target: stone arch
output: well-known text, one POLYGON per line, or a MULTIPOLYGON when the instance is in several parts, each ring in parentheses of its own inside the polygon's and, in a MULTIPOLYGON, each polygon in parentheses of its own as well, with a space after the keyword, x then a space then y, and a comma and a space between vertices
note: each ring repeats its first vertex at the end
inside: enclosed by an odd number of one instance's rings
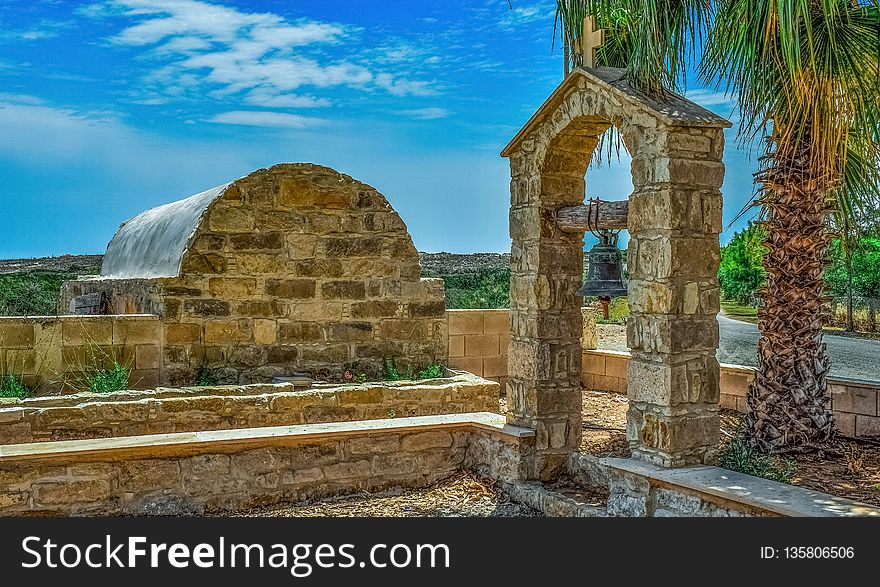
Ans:
POLYGON ((630 362, 628 436, 634 455, 666 465, 708 461, 717 441, 717 297, 718 235, 720 231, 723 130, 730 123, 674 94, 664 103, 652 102, 628 86, 619 69, 575 69, 503 151, 511 166, 510 234, 512 239, 511 328, 508 375, 508 422, 536 429, 535 477, 550 478, 558 473, 581 441, 581 349, 582 317, 576 291, 582 281, 583 235, 562 232, 555 222, 558 208, 583 204, 584 176, 601 133, 614 125, 632 157, 631 170, 634 190, 629 199, 630 318, 627 339, 633 355, 630 362))

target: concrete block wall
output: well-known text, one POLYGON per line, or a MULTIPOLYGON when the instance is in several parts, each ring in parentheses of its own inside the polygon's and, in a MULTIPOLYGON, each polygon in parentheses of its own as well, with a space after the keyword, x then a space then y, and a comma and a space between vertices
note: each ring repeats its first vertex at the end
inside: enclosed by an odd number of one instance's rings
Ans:
POLYGON ((160 381, 162 343, 161 329, 158 317, 146 315, 111 315, 104 316, 0 317, 0 374, 20 377, 25 385, 32 388, 40 387, 42 392, 81 391, 88 388, 87 381, 88 374, 98 368, 109 368, 117 361, 131 369, 130 388, 145 389, 155 387, 160 381))
MULTIPOLYGON (((880 435, 880 382, 865 381, 845 378, 828 378, 831 395, 831 405, 838 428, 843 435, 853 437, 880 435)), ((586 351, 583 360, 583 384, 589 389, 627 394, 627 371, 630 353, 604 350, 586 351)), ((721 363, 720 368, 720 407, 745 413, 747 409, 747 395, 749 386, 754 378, 755 368, 721 363)))
POLYGON ((500 383, 503 392, 507 378, 507 359, 510 334, 509 311, 505 309, 478 309, 474 310, 447 310, 447 319, 449 358, 449 367, 456 369, 460 369, 500 383))

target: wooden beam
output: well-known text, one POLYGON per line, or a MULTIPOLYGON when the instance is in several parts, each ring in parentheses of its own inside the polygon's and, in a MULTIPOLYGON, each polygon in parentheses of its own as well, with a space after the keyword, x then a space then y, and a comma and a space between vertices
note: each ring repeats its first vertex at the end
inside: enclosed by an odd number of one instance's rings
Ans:
POLYGON ((595 226, 596 217, 595 202, 577 206, 560 208, 557 212, 557 224, 563 232, 580 233, 589 231, 592 223, 592 228, 616 230, 627 229, 628 201, 622 201, 600 202, 598 208, 598 226, 595 226))

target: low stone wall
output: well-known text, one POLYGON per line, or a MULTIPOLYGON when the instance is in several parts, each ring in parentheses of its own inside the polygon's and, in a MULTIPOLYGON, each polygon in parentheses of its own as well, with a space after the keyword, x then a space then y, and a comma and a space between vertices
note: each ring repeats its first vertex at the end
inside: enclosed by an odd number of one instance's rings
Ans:
POLYGON ((18 445, 0 447, 0 515, 38 515, 197 514, 207 511, 238 510, 280 502, 319 498, 361 491, 422 487, 465 469, 491 470, 498 478, 510 480, 525 468, 518 461, 534 442, 533 431, 506 425, 503 416, 485 413, 252 429, 144 436, 121 439, 84 440, 18 445), (514 455, 517 460, 500 462, 494 455, 514 455))
MULTIPOLYGON (((843 435, 855 437, 880 435, 880 382, 865 381, 843 378, 828 378, 831 395, 831 405, 839 430, 843 435)), ((617 351, 595 350, 584 352, 582 381, 585 387, 595 390, 622 393, 627 393, 627 371, 630 353, 617 351)), ((721 363, 720 368, 720 407, 745 413, 747 409, 746 397, 749 386, 754 378, 755 368, 721 363)))
POLYGON ((609 493, 607 508, 608 515, 630 517, 852 517, 858 516, 880 517, 880 508, 851 500, 711 466, 667 468, 634 459, 606 458, 599 461, 607 470, 609 493))
POLYGON ((0 317, 0 373, 21 377, 26 386, 45 392, 67 391, 88 389, 87 376, 96 369, 111 367, 116 361, 131 369, 130 386, 137 389, 147 389, 159 385, 161 364, 161 329, 158 317, 149 315, 126 315, 120 316, 0 317))
POLYGON ((467 373, 450 372, 451 377, 417 382, 407 381, 340 386, 336 385, 317 385, 306 390, 288 383, 186 388, 160 388, 148 391, 127 391, 101 395, 90 393, 20 400, 0 400, 0 444, 11 444, 74 439, 113 437, 184 432, 421 416, 475 412, 499 412, 499 384, 467 373))

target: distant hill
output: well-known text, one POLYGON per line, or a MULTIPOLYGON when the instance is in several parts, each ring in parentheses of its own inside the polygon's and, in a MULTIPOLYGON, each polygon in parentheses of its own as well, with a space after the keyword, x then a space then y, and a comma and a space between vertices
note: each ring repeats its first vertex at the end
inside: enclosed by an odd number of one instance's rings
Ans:
MULTIPOLYGON (((420 253, 423 276, 428 277, 456 274, 475 273, 485 270, 509 269, 510 253, 485 253, 457 254, 442 252, 439 253, 420 253)), ((43 272, 90 275, 99 273, 103 255, 61 255, 63 256, 5 260, 0 260, 0 275, 18 273, 43 272)))

